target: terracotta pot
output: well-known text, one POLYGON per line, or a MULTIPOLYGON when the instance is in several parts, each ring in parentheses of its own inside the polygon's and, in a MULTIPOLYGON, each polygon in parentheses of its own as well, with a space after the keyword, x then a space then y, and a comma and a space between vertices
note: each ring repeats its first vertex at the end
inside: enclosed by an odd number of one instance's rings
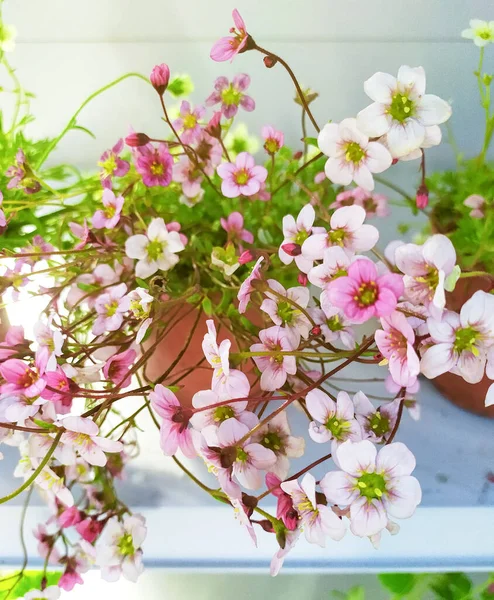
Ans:
MULTIPOLYGON (((461 377, 450 373, 446 373, 433 380, 434 385, 453 403, 463 409, 490 418, 494 418, 494 406, 485 408, 485 398, 488 388, 493 382, 485 376, 478 384, 469 384, 461 377)), ((448 309, 452 310, 459 311, 462 305, 478 290, 488 291, 492 289, 493 283, 492 279, 488 277, 473 277, 459 280, 453 292, 446 294, 446 304, 448 309)))
MULTIPOLYGON (((171 383, 188 369, 193 367, 193 370, 177 384, 181 388, 175 393, 183 407, 190 407, 193 395, 200 390, 211 389, 212 370, 208 362, 204 360, 199 367, 194 367, 204 356, 202 349, 202 342, 207 329, 206 321, 210 318, 202 314, 186 352, 173 369, 167 378, 167 384, 171 383)), ((170 367, 186 344, 189 335, 197 318, 197 310, 191 310, 191 305, 184 302, 179 308, 173 310, 173 315, 177 309, 179 311, 173 319, 180 320, 158 345, 147 363, 145 373, 150 380, 156 380, 170 367)), ((218 333, 218 342, 228 337, 232 342, 231 353, 238 351, 238 347, 230 333, 223 328, 218 333)), ((255 379, 254 373, 249 370, 246 373, 252 385, 255 379)), ((256 312, 253 322, 260 321, 262 317, 256 312)), ((145 343, 148 348, 154 342, 152 337, 145 343)), ((252 322, 253 316, 248 312, 247 316, 252 322)))

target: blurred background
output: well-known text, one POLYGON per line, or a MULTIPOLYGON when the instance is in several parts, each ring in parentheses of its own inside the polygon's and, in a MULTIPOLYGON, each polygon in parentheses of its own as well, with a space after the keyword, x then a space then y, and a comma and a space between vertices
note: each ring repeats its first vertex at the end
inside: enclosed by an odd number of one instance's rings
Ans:
MULTIPOLYGON (((5 0, 4 21, 18 28, 16 51, 9 57, 24 87, 35 94, 31 110, 36 119, 29 127, 34 136, 56 135, 87 96, 110 81, 132 70, 147 75, 155 64, 166 62, 174 73, 188 73, 196 86, 191 99, 200 104, 210 93, 216 76, 245 72, 251 75, 250 95, 257 101, 254 113, 240 112, 252 135, 260 136, 261 125, 270 124, 284 131, 289 146, 301 145, 301 108, 293 102, 293 85, 283 68, 265 69, 260 54, 248 53, 238 56, 233 63, 215 63, 208 57, 212 42, 228 33, 232 8, 238 8, 256 42, 286 59, 303 85, 320 93, 312 108, 319 123, 353 116, 370 102, 363 90, 363 81, 379 70, 395 74, 401 64, 425 67, 428 91, 448 100, 454 108, 450 126, 459 149, 468 156, 478 152, 483 134, 483 116, 473 75, 478 59, 478 48, 459 36, 471 18, 494 19, 493 0, 373 0, 312 0, 306 1, 266 0, 138 0, 5 0)), ((268 575, 176 575, 153 571, 145 573, 137 588, 123 582, 108 587, 95 572, 87 575, 88 585, 66 597, 98 599, 112 593, 122 598, 220 599, 273 598, 330 598, 331 589, 346 589, 362 582, 368 589, 367 599, 390 597, 379 591, 374 576, 330 575, 283 575, 272 581, 268 575)), ((141 81, 130 79, 99 97, 84 110, 78 122, 95 133, 96 140, 81 132, 70 131, 52 157, 53 162, 65 160, 93 170, 103 150, 128 133, 130 127, 156 138, 168 134, 154 90, 141 81)), ((419 477, 425 484, 427 503, 434 506, 494 503, 493 486, 485 483, 485 466, 493 448, 484 441, 493 425, 471 416, 464 425, 471 433, 472 447, 455 449, 455 469, 449 448, 453 447, 457 429, 445 426, 443 452, 439 447, 433 469, 419 459, 419 477)), ((176 485, 177 473, 162 457, 154 431, 143 441, 144 449, 125 488, 130 503, 157 506, 164 504, 195 505, 207 501, 188 485, 176 485)), ((404 423, 403 441, 425 456, 427 440, 437 433, 408 421, 404 423)), ((444 144, 427 152, 429 170, 454 168, 454 155, 443 126, 444 144)), ((418 162, 394 166, 390 178, 413 194, 418 180, 418 162)), ((406 210, 394 207, 388 226, 382 227, 383 245, 395 237, 398 223, 421 224, 406 210)), ((444 404, 437 392, 425 387, 429 410, 444 414, 444 404)), ((18 305, 13 313, 12 323, 25 321, 25 309, 18 305)), ((487 70, 494 70, 494 52, 487 53, 487 70)), ((11 489, 13 481, 1 478, 0 491, 11 489)), ((461 411, 448 405, 447 414, 459 419, 461 411)))

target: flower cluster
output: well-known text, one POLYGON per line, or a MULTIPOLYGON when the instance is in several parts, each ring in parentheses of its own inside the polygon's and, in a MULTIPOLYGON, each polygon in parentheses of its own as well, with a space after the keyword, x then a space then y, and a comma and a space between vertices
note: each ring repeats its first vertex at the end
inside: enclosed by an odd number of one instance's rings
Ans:
MULTIPOLYGON (((25 481, 10 497, 34 485, 53 513, 35 532, 44 566, 55 565, 64 572, 57 586, 70 591, 94 564, 109 582, 123 576, 134 582, 143 569, 142 547, 146 534, 145 519, 121 502, 114 484, 139 449, 138 414, 147 410, 159 432, 161 451, 189 476, 184 459, 202 461, 217 480, 211 488, 194 476, 206 494, 230 506, 254 542, 258 533, 275 536, 280 548, 271 562, 274 575, 303 532, 307 541, 322 546, 351 534, 377 545, 383 532, 398 533, 396 520, 411 517, 422 498, 412 451, 397 439, 403 412, 413 409, 420 373, 431 379, 448 371, 472 383, 494 375, 494 296, 479 290, 455 312, 447 308, 446 295, 462 276, 453 243, 443 234, 430 235, 419 245, 398 240, 379 249, 379 228, 372 224, 388 213, 387 197, 373 193, 374 177, 400 160, 424 157, 423 149, 440 141, 439 125, 450 116, 450 107, 436 96, 425 94, 425 70, 401 66, 397 78, 379 72, 363 84, 373 103, 355 117, 323 126, 315 146, 293 151, 285 145, 284 133, 269 124, 260 129, 265 154, 253 156, 245 138, 227 138, 238 109, 255 110, 255 101, 245 93, 251 80, 246 74, 218 78, 204 103, 194 106, 184 98, 172 120, 169 103, 185 86, 162 63, 153 69, 148 80, 158 95, 157 109, 170 129, 164 140, 134 130, 101 155, 96 173, 55 194, 45 182, 55 176, 43 163, 57 143, 31 152, 17 151, 8 168, 0 223, 5 243, 0 291, 8 302, 36 294, 48 300, 31 334, 17 324, 7 328, 0 344, 0 442, 18 448, 19 458, 14 474, 25 481), (371 365, 386 391, 385 401, 366 390, 346 391, 347 367, 356 363, 371 365), (322 456, 295 472, 291 459, 303 460, 308 445, 322 456), (36 232, 24 227, 16 208, 22 201, 29 207, 36 232), (326 473, 317 482, 311 469, 320 464, 326 473), (64 198, 84 195, 85 202, 64 204, 64 198), (271 495, 277 503, 274 515, 264 505, 271 495), (131 411, 124 400, 133 397, 139 405, 131 411)), ((211 58, 222 62, 247 51, 262 52, 267 68, 286 62, 255 44, 238 12, 234 11, 235 29, 212 47, 211 58)), ((297 87, 303 114, 320 131, 309 105, 316 98, 297 87)), ((30 597, 57 597, 57 588, 47 587, 30 597)))

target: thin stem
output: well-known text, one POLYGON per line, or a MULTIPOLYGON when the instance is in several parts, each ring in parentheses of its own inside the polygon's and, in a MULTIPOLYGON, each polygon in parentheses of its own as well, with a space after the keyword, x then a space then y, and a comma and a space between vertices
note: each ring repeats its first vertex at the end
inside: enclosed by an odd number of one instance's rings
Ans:
POLYGON ((50 448, 38 467, 26 481, 18 488, 16 490, 0 499, 0 505, 16 497, 31 485, 47 464, 51 458, 58 444, 63 433, 61 430, 56 436, 50 448))
POLYGON ((86 105, 90 103, 94 98, 128 78, 132 77, 136 77, 149 83, 149 79, 138 73, 132 72, 124 75, 114 80, 96 91, 86 98, 73 115, 63 130, 51 143, 42 154, 37 164, 36 169, 39 169, 48 157, 49 155, 58 144, 68 131, 72 129, 76 123, 77 118, 86 105))
MULTIPOLYGON (((301 172, 310 165, 316 161, 323 156, 323 153, 319 153, 313 157, 308 161, 301 166, 293 175, 294 178, 301 172)), ((289 184, 292 183, 292 179, 287 179, 282 183, 272 192, 272 197, 284 187, 289 184)))

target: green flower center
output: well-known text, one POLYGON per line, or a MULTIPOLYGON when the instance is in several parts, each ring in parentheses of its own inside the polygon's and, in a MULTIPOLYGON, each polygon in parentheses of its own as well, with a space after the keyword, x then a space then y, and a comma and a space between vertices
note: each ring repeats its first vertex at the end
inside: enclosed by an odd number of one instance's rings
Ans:
POLYGON ((105 208, 104 213, 106 218, 109 219, 110 219, 115 216, 116 212, 116 210, 115 206, 111 205, 106 207, 105 208))
POLYGON ((156 240, 149 242, 146 248, 146 252, 150 261, 154 261, 158 259, 163 255, 164 249, 164 242, 156 240))
POLYGON ((109 317, 113 316, 117 312, 119 304, 117 300, 105 305, 106 313, 107 316, 109 317))
POLYGON ((233 408, 229 406, 220 406, 214 410, 213 416, 214 422, 222 422, 230 418, 234 417, 235 414, 233 408))
POLYGON ((330 431, 335 439, 340 440, 344 439, 346 433, 348 433, 351 424, 347 421, 341 420, 334 416, 333 416, 325 423, 325 427, 330 431))
POLYGON ((274 154, 279 150, 279 146, 277 141, 276 140, 272 138, 268 138, 265 143, 264 146, 265 150, 270 154, 274 154))
POLYGON ((117 545, 119 552, 122 556, 130 556, 135 554, 135 550, 131 533, 127 533, 121 537, 117 545))
POLYGON ((117 163, 116 158, 113 154, 109 154, 111 155, 104 161, 99 162, 98 164, 103 170, 107 175, 112 175, 113 173, 117 167, 117 163))
POLYGON ((138 300, 131 300, 130 305, 130 309, 135 317, 141 319, 148 316, 149 314, 149 309, 145 310, 144 309, 140 301, 138 300))
POLYGON ((247 461, 248 457, 248 454, 241 448, 237 448, 236 451, 237 452, 236 459, 238 461, 243 462, 247 461))
POLYGON ((359 288, 358 293, 354 296, 354 300, 358 303, 360 307, 364 307, 369 306, 375 303, 377 299, 378 295, 378 290, 377 286, 375 282, 371 281, 363 284, 359 288))
POLYGON ((407 96, 403 94, 398 93, 393 96, 391 104, 388 109, 388 113, 390 114, 393 119, 399 122, 403 122, 410 117, 413 116, 415 107, 414 102, 407 96))
POLYGON ((371 431, 378 437, 380 437, 387 433, 390 429, 390 420, 386 416, 382 415, 379 410, 371 415, 368 419, 368 426, 371 431))
POLYGON ((343 246, 343 242, 346 236, 346 233, 344 229, 334 229, 336 230, 331 230, 329 233, 329 240, 330 240, 332 244, 337 245, 343 246))
POLYGON ((265 434, 261 442, 262 446, 266 448, 270 449, 275 452, 277 452, 283 449, 283 444, 280 437, 277 433, 273 432, 269 432, 265 434))
POLYGON ((309 236, 308 232, 304 230, 300 231, 299 231, 293 239, 294 243, 295 243, 301 246, 304 242, 309 236))
POLYGON ((183 118, 183 123, 184 129, 190 129, 195 127, 197 123, 197 119, 195 115, 190 113, 183 118))
POLYGON ((309 500, 307 496, 304 496, 298 504, 297 503, 296 509, 299 514, 301 514, 305 512, 314 512, 316 516, 319 510, 315 509, 314 508, 312 502, 309 500))
POLYGON ((482 28, 484 29, 479 29, 475 31, 475 35, 480 38, 484 40, 494 40, 494 38, 492 30, 488 28, 482 28))
POLYGON ((293 306, 289 303, 285 301, 279 301, 277 309, 277 313, 281 320, 285 323, 291 323, 293 320, 296 312, 293 306))
POLYGON ((356 164, 360 163, 362 159, 366 156, 366 152, 362 148, 357 142, 352 141, 346 144, 345 154, 345 158, 347 162, 352 162, 356 164))
POLYGON ((475 346, 475 342, 478 340, 479 334, 473 327, 467 327, 456 330, 454 345, 454 350, 459 353, 465 351, 472 352, 474 355, 478 355, 478 350, 475 346))
POLYGON ((343 330, 345 328, 344 327, 341 322, 339 315, 335 315, 326 320, 326 324, 330 330, 334 332, 343 330))
POLYGON ((248 172, 244 169, 239 169, 241 170, 236 171, 234 175, 235 180, 238 185, 244 185, 248 182, 250 177, 248 172))
POLYGON ((360 495, 370 500, 375 499, 380 499, 386 491, 386 483, 384 478, 381 474, 375 473, 365 473, 357 479, 357 485, 360 495))
POLYGON ((221 92, 221 96, 223 104, 228 105, 226 106, 234 105, 238 106, 243 95, 242 93, 231 84, 221 92))

